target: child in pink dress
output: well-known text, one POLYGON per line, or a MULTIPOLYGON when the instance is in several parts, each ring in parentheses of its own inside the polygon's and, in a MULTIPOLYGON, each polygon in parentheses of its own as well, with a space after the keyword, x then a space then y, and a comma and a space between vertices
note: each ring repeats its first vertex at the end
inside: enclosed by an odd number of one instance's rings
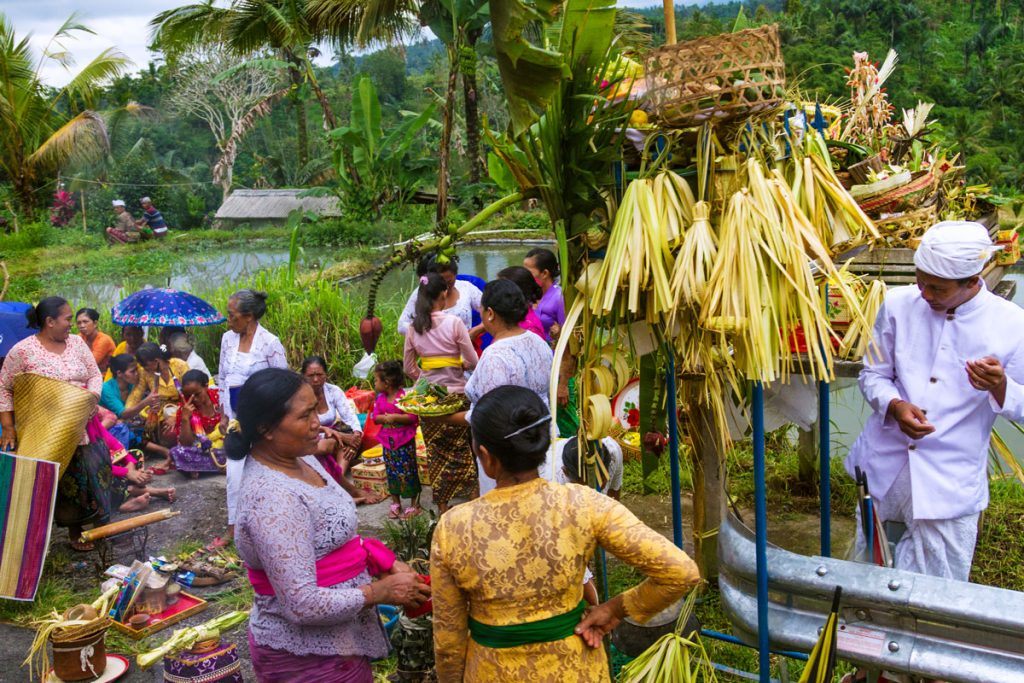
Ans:
POLYGON ((408 518, 421 513, 419 498, 422 488, 419 478, 416 457, 416 437, 418 418, 403 411, 397 406, 397 402, 404 394, 404 376, 401 363, 397 361, 385 361, 376 366, 374 372, 374 385, 377 395, 371 415, 374 421, 381 427, 377 437, 382 447, 389 491, 392 501, 389 514, 391 518, 408 518), (400 500, 404 497, 410 498, 410 505, 402 513, 400 500))

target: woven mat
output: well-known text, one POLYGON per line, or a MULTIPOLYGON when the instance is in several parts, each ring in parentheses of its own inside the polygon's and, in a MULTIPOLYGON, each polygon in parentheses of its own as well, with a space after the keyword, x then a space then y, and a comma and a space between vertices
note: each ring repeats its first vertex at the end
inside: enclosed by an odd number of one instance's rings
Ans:
POLYGON ((87 422, 95 410, 97 400, 90 392, 65 382, 36 374, 27 373, 16 376, 14 383, 14 409, 18 439, 17 455, 58 463, 64 473, 76 449, 83 439, 87 422))
POLYGON ((0 453, 0 598, 28 601, 34 600, 47 554, 52 526, 59 468, 58 463, 0 453))

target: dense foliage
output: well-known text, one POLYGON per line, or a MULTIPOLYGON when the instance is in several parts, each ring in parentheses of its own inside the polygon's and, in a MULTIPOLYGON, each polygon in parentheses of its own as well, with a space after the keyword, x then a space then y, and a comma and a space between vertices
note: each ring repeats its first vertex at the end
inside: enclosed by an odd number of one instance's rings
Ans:
MULTIPOLYGON (((950 3, 931 0, 852 2, 845 0, 770 0, 763 4, 730 3, 677 7, 676 21, 679 40, 729 30, 741 8, 752 22, 780 23, 790 84, 798 86, 803 98, 834 102, 847 99, 846 70, 856 49, 880 60, 891 45, 900 53, 900 63, 887 85, 897 112, 922 100, 937 103, 932 115, 947 142, 962 150, 970 182, 989 183, 1002 193, 1018 194, 1024 184, 1024 4, 1019 0, 950 3)), ((362 75, 372 80, 380 102, 381 135, 385 137, 416 116, 435 109, 403 153, 408 168, 423 168, 422 191, 435 192, 443 106, 449 82, 448 51, 442 41, 420 39, 404 47, 357 53, 338 42, 331 65, 312 68, 312 76, 293 80, 284 61, 275 75, 290 90, 249 127, 238 145, 233 178, 235 187, 331 187, 344 193, 338 174, 347 161, 337 159, 323 124, 328 111, 339 128, 351 128, 354 90, 362 75)), ((219 158, 217 142, 202 119, 172 113, 170 103, 176 87, 174 58, 156 59, 134 75, 119 75, 89 92, 89 109, 106 122, 110 147, 100 162, 64 163, 61 172, 79 213, 71 222, 80 226, 83 207, 91 232, 107 225, 110 199, 121 197, 134 209, 140 196, 150 195, 175 229, 205 226, 222 197, 212 175, 219 158)), ((477 122, 467 121, 463 89, 459 87, 452 140, 451 190, 455 203, 469 209, 494 196, 495 188, 486 180, 476 181, 468 154, 480 132, 477 122)), ((492 130, 504 130, 509 121, 490 29, 486 27, 475 44, 475 107, 492 130)), ((23 223, 48 218, 56 185, 53 169, 37 178, 31 203, 24 188, 13 189, 10 168, 0 168, 0 217, 9 223, 16 212, 23 223)), ((620 14, 619 25, 630 24, 623 38, 639 52, 664 42, 664 16, 659 6, 620 14)), ((52 94, 40 85, 39 94, 63 102, 54 110, 66 121, 78 117, 82 102, 52 94)), ((15 51, 15 27, 7 26, 10 42, 0 50, 15 51)))

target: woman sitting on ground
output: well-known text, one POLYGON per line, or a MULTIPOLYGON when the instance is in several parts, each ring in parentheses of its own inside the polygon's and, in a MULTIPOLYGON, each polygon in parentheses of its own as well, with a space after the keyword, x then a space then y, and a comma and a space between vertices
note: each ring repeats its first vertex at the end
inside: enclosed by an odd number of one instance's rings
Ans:
POLYGON ((130 448, 141 448, 147 453, 151 453, 167 459, 169 449, 145 437, 145 418, 140 415, 145 409, 155 409, 159 406, 160 400, 158 393, 154 391, 130 408, 125 404, 139 381, 139 372, 136 360, 132 354, 125 353, 114 356, 111 360, 109 369, 114 376, 103 383, 100 399, 100 405, 109 410, 118 418, 121 428, 109 430, 130 448), (127 431, 127 440, 121 437, 127 431))
POLYGON ((473 450, 483 470, 498 482, 496 488, 477 499, 456 507, 440 518, 433 537, 431 556, 436 671, 440 683, 468 681, 610 681, 602 638, 627 616, 642 623, 686 594, 700 579, 695 562, 663 536, 646 526, 621 504, 585 486, 556 484, 538 477, 538 468, 545 460, 551 427, 549 410, 534 392, 520 387, 502 386, 478 399, 471 416, 473 450), (645 581, 598 606, 587 609, 582 597, 585 566, 598 545, 648 576, 645 581))
MULTIPOLYGON (((174 429, 174 418, 180 398, 181 379, 189 369, 185 362, 171 356, 167 349, 151 342, 141 344, 135 356, 141 368, 139 382, 132 391, 126 402, 127 407, 133 407, 151 393, 156 392, 159 398, 158 406, 154 409, 147 410, 147 438, 164 446, 171 446, 175 444, 174 429)), ((154 473, 160 474, 173 469, 173 462, 168 455, 165 462, 153 466, 154 473)))
POLYGON ((340 387, 326 382, 326 362, 321 356, 309 356, 302 362, 302 374, 313 390, 317 398, 317 412, 321 427, 321 435, 316 453, 317 458, 325 470, 350 494, 357 505, 379 503, 382 497, 373 492, 358 488, 345 477, 353 460, 357 456, 362 443, 362 428, 354 407, 340 387))
POLYGON ((320 432, 316 395, 300 374, 288 370, 273 368, 258 371, 247 380, 239 392, 237 414, 240 430, 230 432, 225 443, 228 457, 245 462, 234 532, 239 553, 246 564, 255 594, 249 625, 249 655, 259 683, 318 681, 344 683, 373 683, 370 660, 388 656, 389 642, 375 605, 382 604, 418 607, 429 598, 430 588, 378 541, 362 538, 356 533, 358 522, 354 502, 313 457, 320 432))
POLYGON ((223 453, 223 441, 228 429, 228 420, 221 407, 218 389, 209 388, 209 377, 200 370, 188 370, 181 379, 181 399, 175 419, 174 433, 178 444, 169 450, 176 469, 183 472, 188 472, 193 479, 198 478, 200 472, 225 472, 226 459, 223 453))

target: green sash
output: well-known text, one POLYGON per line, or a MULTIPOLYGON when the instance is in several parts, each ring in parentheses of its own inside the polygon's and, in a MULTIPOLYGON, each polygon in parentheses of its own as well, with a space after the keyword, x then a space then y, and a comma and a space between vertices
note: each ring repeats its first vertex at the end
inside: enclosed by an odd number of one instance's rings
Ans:
POLYGON ((586 601, 582 600, 575 608, 567 613, 528 623, 499 626, 484 624, 469 616, 468 623, 472 639, 481 645, 495 649, 511 648, 529 644, 559 641, 573 635, 587 605, 586 601))

